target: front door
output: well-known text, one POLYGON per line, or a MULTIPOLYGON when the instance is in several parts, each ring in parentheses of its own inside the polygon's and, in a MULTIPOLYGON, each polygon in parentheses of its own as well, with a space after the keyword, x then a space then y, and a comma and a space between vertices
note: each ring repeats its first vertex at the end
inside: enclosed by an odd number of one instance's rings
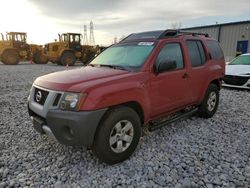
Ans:
POLYGON ((176 61, 176 69, 169 71, 157 74, 152 74, 150 86, 151 106, 151 113, 154 117, 162 114, 176 109, 186 105, 190 102, 191 92, 188 86, 188 76, 185 65, 183 56, 182 47, 180 43, 176 42, 177 43, 168 43, 164 44, 156 59, 155 64, 156 65, 162 62, 171 61, 176 61))
POLYGON ((248 52, 248 41, 238 41, 237 44, 236 54, 238 55, 243 54, 248 52))

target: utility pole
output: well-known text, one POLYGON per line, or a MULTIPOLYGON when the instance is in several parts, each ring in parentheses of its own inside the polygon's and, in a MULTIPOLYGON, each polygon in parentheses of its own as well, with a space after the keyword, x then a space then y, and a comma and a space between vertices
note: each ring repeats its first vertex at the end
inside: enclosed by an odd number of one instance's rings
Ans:
POLYGON ((84 32, 83 43, 84 45, 88 45, 88 41, 87 32, 87 25, 84 25, 84 32))
POLYGON ((90 25, 90 33, 89 40, 89 44, 93 46, 95 45, 94 31, 94 28, 93 23, 91 20, 90 25))

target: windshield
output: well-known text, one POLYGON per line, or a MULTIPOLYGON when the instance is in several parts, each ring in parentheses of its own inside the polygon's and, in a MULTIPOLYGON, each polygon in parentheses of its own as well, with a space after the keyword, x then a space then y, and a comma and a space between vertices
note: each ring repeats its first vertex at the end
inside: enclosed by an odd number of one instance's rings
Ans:
POLYGON ((70 35, 70 42, 75 42, 80 43, 80 35, 70 35))
POLYGON ((16 34, 14 35, 15 37, 15 41, 25 42, 26 40, 26 36, 22 34, 16 34))
POLYGON ((68 35, 66 34, 62 34, 61 39, 64 43, 65 42, 69 40, 68 37, 68 35))
POLYGON ((140 43, 134 44, 118 45, 111 47, 107 49, 94 59, 91 63, 91 65, 107 66, 110 65, 110 67, 121 67, 131 69, 137 69, 141 67, 151 52, 154 46, 152 42, 146 42, 148 43, 142 42, 138 42, 140 43))
POLYGON ((243 55, 241 56, 240 56, 236 58, 229 63, 229 65, 250 65, 250 55, 243 55))

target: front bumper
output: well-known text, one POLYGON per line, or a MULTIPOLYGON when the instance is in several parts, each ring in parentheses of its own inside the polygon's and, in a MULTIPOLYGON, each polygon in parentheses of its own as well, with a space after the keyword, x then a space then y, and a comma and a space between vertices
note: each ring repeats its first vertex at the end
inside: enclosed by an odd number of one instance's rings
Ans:
POLYGON ((42 134, 46 134, 51 137, 55 139, 60 143, 65 145, 76 146, 83 146, 88 147, 92 146, 94 139, 95 133, 100 121, 107 109, 102 109, 94 111, 90 111, 74 112, 58 110, 52 109, 54 110, 49 110, 45 118, 40 117, 36 114, 29 108, 29 113, 33 120, 33 124, 35 129, 42 134))
POLYGON ((223 79, 222 86, 227 87, 237 88, 246 89, 250 89, 250 76, 239 76, 229 75, 225 75, 225 77, 223 79))

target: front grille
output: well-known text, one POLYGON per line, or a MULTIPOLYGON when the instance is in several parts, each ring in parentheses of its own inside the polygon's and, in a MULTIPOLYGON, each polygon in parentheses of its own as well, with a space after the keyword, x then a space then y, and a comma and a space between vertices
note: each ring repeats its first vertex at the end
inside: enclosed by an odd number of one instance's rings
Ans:
POLYGON ((226 75, 225 77, 224 75, 223 81, 227 84, 241 86, 245 84, 248 80, 249 78, 250 80, 250 77, 235 76, 231 75, 226 75))
POLYGON ((44 105, 45 102, 49 93, 48 91, 43 90, 36 88, 35 87, 34 97, 34 101, 38 103, 39 104, 44 105))

